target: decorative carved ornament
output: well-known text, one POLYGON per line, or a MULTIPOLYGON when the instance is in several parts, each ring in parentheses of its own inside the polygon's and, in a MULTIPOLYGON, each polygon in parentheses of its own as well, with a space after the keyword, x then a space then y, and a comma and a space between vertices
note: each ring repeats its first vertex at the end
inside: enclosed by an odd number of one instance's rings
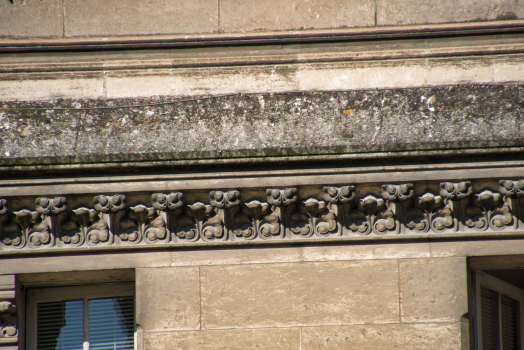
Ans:
POLYGON ((16 312, 17 312, 16 306, 10 301, 0 301, 0 344, 6 342, 12 341, 16 342, 18 337, 17 320, 16 312))
POLYGON ((186 203, 182 192, 152 193, 150 205, 142 204, 127 207, 125 195, 95 195, 92 207, 69 208, 65 197, 37 197, 35 207, 9 212, 7 199, 0 199, 0 251, 76 248, 80 247, 137 246, 218 243, 253 241, 294 241, 299 240, 388 236, 402 238, 435 234, 443 235, 509 232, 513 233, 524 232, 524 180, 500 180, 498 191, 486 189, 474 193, 471 182, 442 182, 438 193, 427 192, 415 194, 413 184, 386 184, 372 193, 357 196, 354 185, 338 187, 327 186, 316 196, 300 198, 297 188, 279 189, 267 189, 263 198, 244 200, 240 191, 210 191, 208 200, 186 203))

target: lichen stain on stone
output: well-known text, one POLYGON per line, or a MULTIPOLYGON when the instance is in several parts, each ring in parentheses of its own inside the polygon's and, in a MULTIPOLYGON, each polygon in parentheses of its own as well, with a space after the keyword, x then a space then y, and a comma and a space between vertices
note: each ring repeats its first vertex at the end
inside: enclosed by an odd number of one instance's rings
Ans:
POLYGON ((344 109, 344 114, 348 115, 346 116, 350 116, 354 113, 353 109, 346 109, 345 111, 344 109))

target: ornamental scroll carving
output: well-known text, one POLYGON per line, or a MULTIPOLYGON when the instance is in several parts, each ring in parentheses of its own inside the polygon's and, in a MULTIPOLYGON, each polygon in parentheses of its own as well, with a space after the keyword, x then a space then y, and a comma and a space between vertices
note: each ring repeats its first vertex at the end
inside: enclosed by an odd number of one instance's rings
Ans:
POLYGON ((9 301, 0 301, 0 340, 3 339, 16 341, 18 337, 18 329, 17 310, 16 306, 13 302, 9 301))
MULTIPOLYGON (((128 206, 126 196, 121 194, 100 195, 69 207, 68 199, 62 196, 35 198, 33 206, 16 204, 13 211, 6 199, 0 199, 0 251, 18 250, 95 248, 105 246, 134 246, 221 243, 227 242, 321 240, 337 238, 358 238, 378 236, 395 236, 399 238, 412 236, 493 233, 506 232, 517 233, 524 229, 524 179, 492 181, 489 186, 468 181, 438 183, 430 185, 403 184, 327 186, 315 189, 275 188, 254 191, 218 190, 202 193, 190 192, 187 199, 182 192, 155 193, 149 197, 132 197, 128 206)), ((22 203, 32 203, 27 199, 22 203)))

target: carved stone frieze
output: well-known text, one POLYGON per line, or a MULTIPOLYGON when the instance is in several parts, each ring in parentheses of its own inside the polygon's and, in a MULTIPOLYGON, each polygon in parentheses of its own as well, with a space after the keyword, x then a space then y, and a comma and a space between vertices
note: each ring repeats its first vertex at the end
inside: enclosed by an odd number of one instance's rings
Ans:
POLYGON ((487 187, 482 184, 473 185, 470 181, 437 183, 430 186, 421 184, 386 184, 374 187, 369 185, 324 186, 316 190, 291 188, 283 189, 274 188, 243 192, 236 190, 222 191, 218 190, 197 194, 189 194, 189 202, 182 192, 160 193, 138 197, 132 194, 131 205, 127 207, 126 196, 120 194, 95 196, 90 203, 68 207, 68 200, 64 196, 35 198, 33 208, 28 199, 11 211, 7 199, 0 199, 0 252, 20 250, 95 248, 105 246, 134 246, 220 243, 250 241, 289 241, 319 239, 371 239, 375 236, 405 237, 435 234, 443 235, 504 233, 517 234, 524 228, 524 180, 498 180, 487 187))

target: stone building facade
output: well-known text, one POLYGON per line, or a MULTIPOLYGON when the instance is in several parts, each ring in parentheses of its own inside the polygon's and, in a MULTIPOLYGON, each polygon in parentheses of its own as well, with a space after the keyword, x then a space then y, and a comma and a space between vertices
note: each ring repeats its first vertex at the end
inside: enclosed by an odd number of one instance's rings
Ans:
MULTIPOLYGON (((132 348, 148 350, 189 349, 521 349, 522 299, 524 256, 524 118, 524 1, 494 0, 486 1, 340 0, 148 0, 0 0, 0 349, 38 349, 40 301, 125 296, 134 297, 132 348)), ((84 330, 84 349, 93 348, 93 331, 84 330)))

